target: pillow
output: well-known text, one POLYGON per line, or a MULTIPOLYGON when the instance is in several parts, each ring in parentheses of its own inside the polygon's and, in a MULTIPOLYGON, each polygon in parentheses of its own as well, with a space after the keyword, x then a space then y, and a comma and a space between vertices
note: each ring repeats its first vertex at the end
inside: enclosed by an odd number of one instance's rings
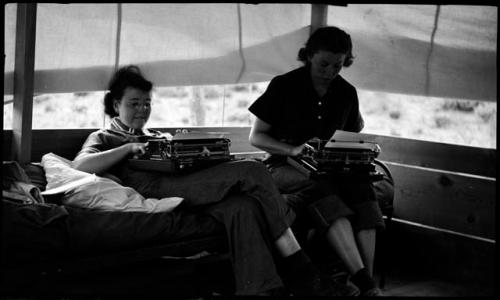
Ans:
POLYGON ((47 182, 46 190, 54 189, 69 183, 91 176, 92 174, 77 170, 71 167, 71 161, 67 159, 52 153, 49 153, 42 156, 41 164, 44 169, 47 182))
POLYGON ((71 167, 71 161, 52 153, 43 155, 41 163, 45 171, 47 180, 47 187, 44 193, 49 194, 56 189, 60 189, 65 193, 62 199, 62 203, 69 206, 93 209, 104 211, 128 211, 153 213, 160 212, 167 212, 172 210, 182 202, 183 198, 177 197, 171 197, 159 199, 151 198, 145 198, 132 188, 123 186, 112 180, 77 170, 71 167))

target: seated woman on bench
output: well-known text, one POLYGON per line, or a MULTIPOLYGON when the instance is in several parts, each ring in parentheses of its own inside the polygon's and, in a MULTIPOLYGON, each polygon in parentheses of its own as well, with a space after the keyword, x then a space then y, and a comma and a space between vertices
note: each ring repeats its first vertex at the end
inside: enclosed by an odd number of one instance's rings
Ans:
MULTIPOLYGON (((109 129, 102 129, 90 134, 73 162, 73 167, 84 172, 102 174, 106 171, 119 178, 124 185, 134 188, 145 197, 159 199, 171 196, 183 197, 184 201, 179 208, 173 211, 209 216, 212 221, 224 227, 228 241, 234 273, 237 294, 257 294, 275 292, 285 285, 294 295, 351 295, 358 291, 336 283, 323 276, 304 253, 297 242, 289 226, 294 217, 294 213, 288 210, 281 195, 272 182, 270 175, 264 165, 254 161, 232 161, 223 163, 194 172, 182 175, 171 175, 156 172, 140 171, 129 168, 127 158, 145 153, 146 143, 139 142, 139 137, 146 135, 156 135, 160 133, 144 128, 151 112, 151 100, 152 83, 143 77, 138 67, 128 66, 118 70, 110 81, 109 90, 105 97, 105 113, 112 117, 109 129), (277 265, 284 276, 278 277, 277 265), (275 261, 275 251, 282 257, 275 261)), ((192 231, 184 230, 183 222, 179 221, 170 228, 177 228, 171 236, 188 238, 192 231)))
POLYGON ((335 27, 325 27, 317 30, 311 35, 304 48, 300 49, 297 57, 306 65, 287 73, 273 78, 265 92, 248 108, 256 117, 250 133, 250 144, 270 153, 266 163, 281 193, 294 194, 287 199, 289 204, 297 214, 297 221, 303 220, 305 224, 315 225, 316 232, 324 236, 347 267, 351 275, 351 280, 361 291, 361 295, 374 296, 381 294, 373 279, 373 268, 376 234, 376 228, 384 228, 384 223, 381 211, 376 200, 373 184, 366 180, 355 181, 326 178, 312 180, 287 163, 286 156, 296 156, 302 153, 305 142, 314 138, 329 139, 337 129, 358 132, 363 128, 364 123, 360 113, 356 89, 338 74, 342 68, 350 66, 353 61, 351 37, 346 33, 335 27))

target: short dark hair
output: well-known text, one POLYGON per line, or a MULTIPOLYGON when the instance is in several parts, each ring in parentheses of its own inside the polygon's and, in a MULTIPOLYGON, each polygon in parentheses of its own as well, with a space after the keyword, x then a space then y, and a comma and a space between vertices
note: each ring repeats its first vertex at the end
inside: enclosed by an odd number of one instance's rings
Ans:
POLYGON ((318 51, 323 50, 330 51, 334 53, 346 53, 346 58, 343 65, 345 67, 349 67, 353 62, 354 57, 352 53, 352 41, 350 35, 338 28, 333 26, 323 27, 316 30, 309 38, 304 47, 299 50, 298 55, 298 60, 306 63, 308 62, 308 58, 318 51))
POLYGON ((127 87, 137 88, 138 89, 146 92, 150 92, 153 86, 152 82, 151 82, 144 78, 138 66, 133 65, 129 65, 121 68, 115 72, 109 83, 108 88, 109 91, 106 94, 104 98, 104 112, 111 117, 119 116, 114 109, 114 104, 113 106, 114 99, 122 99, 124 92, 127 87))

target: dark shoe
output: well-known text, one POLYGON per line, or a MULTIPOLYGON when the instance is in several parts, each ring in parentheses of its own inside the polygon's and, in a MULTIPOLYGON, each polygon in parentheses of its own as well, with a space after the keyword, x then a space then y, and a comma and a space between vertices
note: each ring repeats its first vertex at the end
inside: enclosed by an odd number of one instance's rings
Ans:
POLYGON ((359 289, 355 286, 350 284, 346 284, 335 281, 330 278, 326 278, 330 281, 330 285, 333 287, 334 293, 330 296, 358 296, 361 294, 360 293, 359 289))
POLYGON ((313 281, 305 283, 295 285, 292 287, 290 289, 293 295, 298 296, 359 296, 359 290, 355 287, 351 285, 347 285, 340 283, 338 283, 329 278, 325 276, 316 276, 313 281))
POLYGON ((270 296, 274 297, 289 296, 289 294, 287 290, 283 287, 277 287, 257 294, 257 296, 270 296))
POLYGON ((360 296, 368 297, 383 296, 382 292, 379 288, 375 287, 370 289, 369 289, 363 292, 360 296))

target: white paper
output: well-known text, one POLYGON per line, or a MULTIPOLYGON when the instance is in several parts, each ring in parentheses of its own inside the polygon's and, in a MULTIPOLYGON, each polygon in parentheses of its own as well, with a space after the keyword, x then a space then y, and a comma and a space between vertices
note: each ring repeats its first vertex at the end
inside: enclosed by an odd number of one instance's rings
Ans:
POLYGON ((360 142, 375 143, 377 142, 377 138, 375 135, 363 133, 359 133, 340 130, 336 130, 332 137, 331 137, 329 141, 334 140, 338 142, 360 142))
POLYGON ((207 139, 224 138, 224 133, 218 133, 212 132, 214 133, 202 132, 188 132, 186 133, 177 133, 173 136, 172 140, 179 140, 200 139, 207 139))

